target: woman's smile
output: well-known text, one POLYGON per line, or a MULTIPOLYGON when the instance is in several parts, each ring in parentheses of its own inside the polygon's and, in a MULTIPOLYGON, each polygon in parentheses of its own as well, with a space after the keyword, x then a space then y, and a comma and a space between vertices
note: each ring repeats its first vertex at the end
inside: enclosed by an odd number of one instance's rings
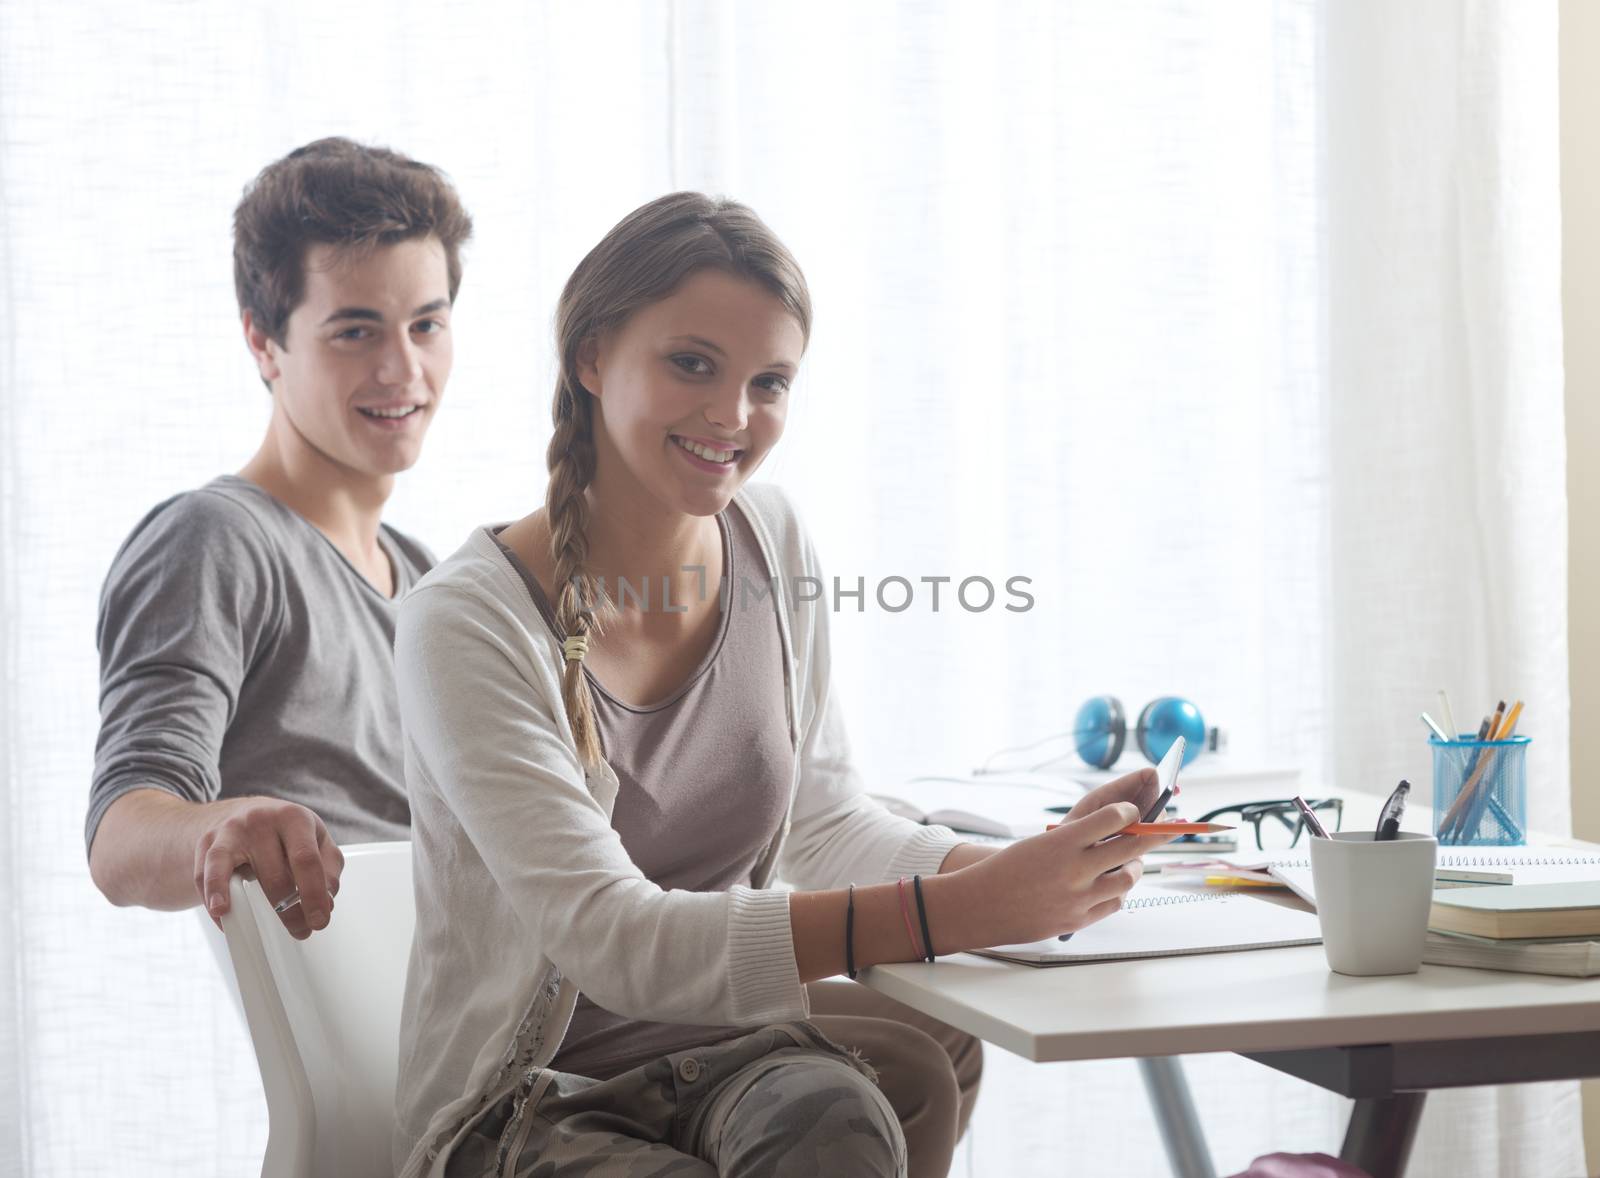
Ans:
POLYGON ((720 474, 733 470, 744 453, 742 449, 719 447, 697 440, 677 435, 669 435, 677 451, 692 465, 702 471, 720 474))

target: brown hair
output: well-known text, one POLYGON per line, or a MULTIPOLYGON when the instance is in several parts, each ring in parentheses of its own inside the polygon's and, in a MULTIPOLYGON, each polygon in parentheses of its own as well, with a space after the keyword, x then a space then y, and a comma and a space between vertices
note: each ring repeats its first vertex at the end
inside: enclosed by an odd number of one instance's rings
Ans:
POLYGON ((342 137, 329 137, 304 145, 266 167, 247 187, 234 213, 234 274, 240 313, 248 310, 264 333, 284 348, 288 318, 304 296, 306 251, 314 244, 323 243, 358 251, 430 235, 437 236, 445 250, 450 301, 456 298, 461 276, 460 247, 470 238, 472 224, 451 184, 438 169, 384 148, 363 145, 342 137))
MULTIPOLYGON (((578 378, 579 352, 585 342, 617 330, 640 308, 670 296, 682 282, 698 271, 713 269, 763 285, 794 314, 807 341, 811 326, 811 304, 804 276, 792 255, 753 211, 741 204, 691 191, 665 195, 629 213, 583 258, 564 287, 558 307, 556 329, 560 366, 552 412, 555 430, 546 452, 549 475, 546 497, 558 625, 564 634, 582 639, 601 632, 601 618, 608 607, 603 591, 586 570, 588 554, 586 489, 595 476, 592 398, 578 378)), ((567 649, 562 697, 584 767, 597 766, 602 756, 590 692, 582 671, 582 646, 567 649)))

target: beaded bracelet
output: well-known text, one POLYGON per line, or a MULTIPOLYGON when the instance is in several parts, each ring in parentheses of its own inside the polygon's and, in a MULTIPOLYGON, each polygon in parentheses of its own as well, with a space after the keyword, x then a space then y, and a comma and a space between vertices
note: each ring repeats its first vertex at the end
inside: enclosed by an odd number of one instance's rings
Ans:
POLYGON ((852 882, 848 888, 845 956, 846 954, 847 976, 852 980, 856 979, 858 971, 855 966, 853 950, 853 923, 854 917, 853 896, 854 886, 852 882))
POLYGON ((914 875, 912 879, 926 954, 924 960, 929 963, 933 963, 936 959, 934 954, 920 881, 920 875, 914 875))

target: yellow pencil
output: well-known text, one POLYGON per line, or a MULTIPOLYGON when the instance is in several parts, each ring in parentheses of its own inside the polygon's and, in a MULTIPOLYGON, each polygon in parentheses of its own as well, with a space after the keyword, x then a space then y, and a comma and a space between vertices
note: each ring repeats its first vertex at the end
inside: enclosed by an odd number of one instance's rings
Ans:
MULTIPOLYGON (((1498 750, 1490 749, 1484 751, 1475 770, 1464 787, 1457 801, 1460 811, 1454 826, 1456 837, 1468 840, 1474 835, 1481 820, 1480 794, 1486 794, 1489 788, 1486 772, 1498 750)), ((1514 733, 1524 702, 1519 700, 1505 716, 1503 722, 1490 738, 1493 742, 1506 740, 1514 733)))
POLYGON ((1514 732, 1523 707, 1523 701, 1518 700, 1512 708, 1500 730, 1493 738, 1498 741, 1508 739, 1514 732))

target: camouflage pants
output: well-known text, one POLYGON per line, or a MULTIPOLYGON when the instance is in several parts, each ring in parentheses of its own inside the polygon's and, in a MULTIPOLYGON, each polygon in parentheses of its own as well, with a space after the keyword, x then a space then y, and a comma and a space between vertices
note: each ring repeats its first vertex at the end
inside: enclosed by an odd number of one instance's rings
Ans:
POLYGON ((863 985, 840 978, 808 984, 811 1010, 809 1021, 832 1041, 861 1056, 877 1073, 877 1083, 897 1115, 906 1143, 909 1178, 946 1178, 957 1146, 971 1117, 981 1083, 984 1051, 977 1039, 863 985))
MULTIPOLYGON (((871 1070, 805 1021, 768 1026, 732 1039, 667 1055, 604 1081, 556 1071, 525 1117, 526 1137, 502 1171, 517 1178, 723 1178, 906 1177, 905 1143, 894 1112, 873 1079, 871 1070)), ((483 1121, 450 1160, 446 1171, 454 1178, 494 1176, 501 1135, 512 1112, 510 1099, 483 1121)))

